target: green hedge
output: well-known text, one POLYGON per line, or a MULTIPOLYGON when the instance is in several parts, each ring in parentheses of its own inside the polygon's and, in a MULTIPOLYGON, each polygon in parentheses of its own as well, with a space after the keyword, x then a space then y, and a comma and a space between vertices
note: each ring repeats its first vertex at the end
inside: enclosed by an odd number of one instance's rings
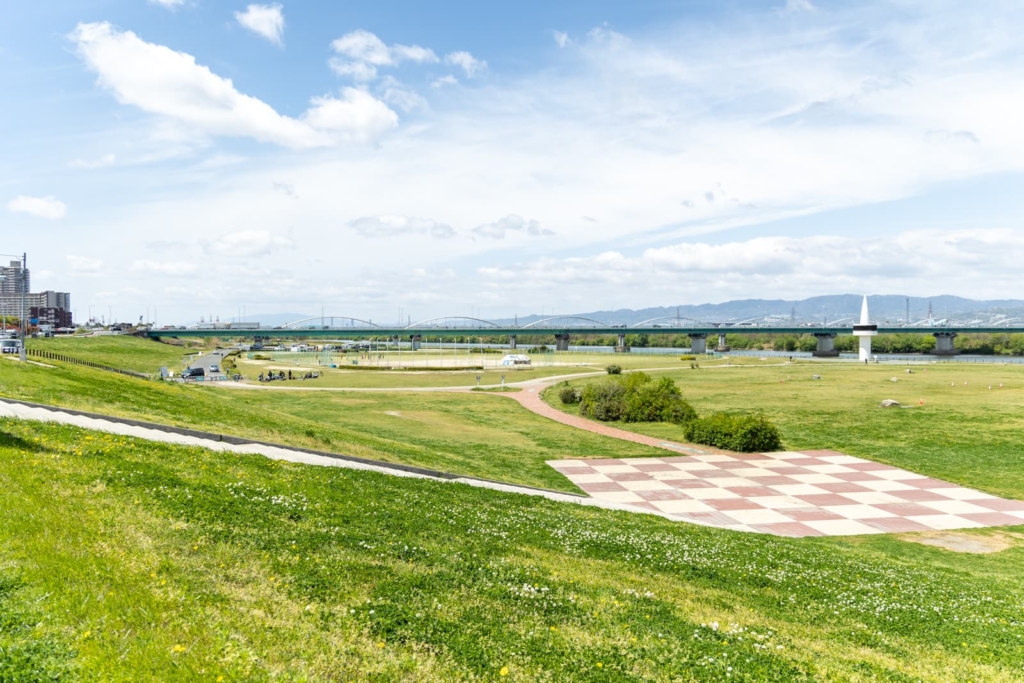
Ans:
POLYGON ((686 438, 692 443, 702 444, 738 452, 769 452, 782 450, 782 443, 778 429, 763 416, 735 415, 724 413, 716 413, 709 416, 690 421, 686 427, 686 438))

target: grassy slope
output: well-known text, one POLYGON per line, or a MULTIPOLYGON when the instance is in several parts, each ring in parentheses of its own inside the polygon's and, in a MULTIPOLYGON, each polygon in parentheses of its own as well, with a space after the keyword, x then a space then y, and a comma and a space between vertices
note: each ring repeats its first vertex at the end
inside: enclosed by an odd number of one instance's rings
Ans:
MULTIPOLYGON (((901 366, 800 363, 794 365, 679 371, 665 374, 676 379, 686 397, 701 414, 713 411, 761 411, 780 427, 787 449, 831 448, 1007 496, 1024 499, 1024 451, 1020 436, 1024 427, 1024 367, 1017 365, 939 364, 916 368, 909 376, 901 366), (909 409, 880 409, 879 402, 887 397, 900 401, 909 409), (813 374, 820 374, 823 380, 812 380, 813 374)), ((671 425, 647 424, 616 424, 622 428, 665 438, 682 439, 681 428, 671 425)), ((550 404, 564 410, 576 410, 561 404, 554 390, 544 394, 550 404)))
POLYGON ((648 516, 594 510, 466 487, 166 446, 62 427, 0 420, 0 593, 0 679, 13 680, 200 681, 462 681, 466 680, 573 681, 1019 680, 1023 674, 1021 546, 992 556, 963 556, 885 538, 787 540, 676 524, 648 516), (10 674, 14 661, 23 678, 10 674))
POLYGON ((141 338, 118 335, 91 337, 61 337, 30 339, 27 348, 44 350, 67 355, 78 359, 91 361, 116 368, 155 374, 162 365, 174 371, 179 371, 184 357, 191 347, 178 346, 141 338))
POLYGON ((656 449, 585 433, 532 414, 508 399, 481 392, 452 394, 432 393, 402 393, 271 392, 222 389, 139 380, 77 366, 27 367, 8 361, 0 365, 0 394, 25 400, 267 440, 561 490, 577 491, 576 487, 544 463, 548 460, 569 457, 620 457, 660 455, 656 449))

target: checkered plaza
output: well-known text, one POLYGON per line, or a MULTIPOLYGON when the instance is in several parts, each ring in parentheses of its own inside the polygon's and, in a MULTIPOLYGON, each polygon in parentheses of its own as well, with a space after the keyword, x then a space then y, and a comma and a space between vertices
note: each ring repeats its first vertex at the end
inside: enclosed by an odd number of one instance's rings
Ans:
POLYGON ((561 460, 548 463, 590 496, 664 514, 673 519, 722 528, 794 537, 870 534, 960 529, 1023 524, 1024 501, 1009 500, 890 466, 826 450, 756 454, 709 454, 627 459, 561 460))

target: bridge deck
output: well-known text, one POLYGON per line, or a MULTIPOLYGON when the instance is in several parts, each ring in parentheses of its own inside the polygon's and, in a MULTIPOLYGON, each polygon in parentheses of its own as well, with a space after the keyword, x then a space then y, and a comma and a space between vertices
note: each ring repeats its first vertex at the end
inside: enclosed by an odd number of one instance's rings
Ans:
MULTIPOLYGON (((211 338, 250 338, 258 336, 266 338, 323 339, 338 339, 406 337, 419 334, 425 338, 449 337, 536 336, 552 336, 562 334, 612 336, 620 334, 675 334, 688 335, 693 334, 716 335, 721 333, 732 334, 770 334, 777 335, 830 334, 849 335, 853 333, 853 327, 812 327, 808 326, 778 327, 745 326, 741 327, 712 326, 692 327, 649 327, 639 328, 609 326, 605 327, 557 327, 543 328, 497 327, 493 328, 475 327, 422 328, 416 329, 393 327, 350 327, 319 329, 260 328, 149 330, 148 337, 211 338)), ((878 327, 879 334, 987 333, 1024 333, 1024 327, 962 327, 878 327)))

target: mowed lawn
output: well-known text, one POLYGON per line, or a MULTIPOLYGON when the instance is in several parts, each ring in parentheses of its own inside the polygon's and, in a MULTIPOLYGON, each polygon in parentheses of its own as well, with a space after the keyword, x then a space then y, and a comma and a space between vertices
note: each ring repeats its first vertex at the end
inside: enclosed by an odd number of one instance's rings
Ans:
POLYGON ((886 537, 793 540, 703 528, 644 515, 596 510, 460 485, 301 465, 159 444, 70 428, 0 420, 0 654, 0 679, 7 681, 831 681, 1017 681, 1024 677, 1022 546, 993 555, 962 555, 886 537))
POLYGON ((208 348, 199 341, 191 342, 187 345, 176 345, 143 338, 120 335, 103 336, 38 338, 29 340, 26 348, 47 351, 120 369, 132 370, 138 372, 156 374, 161 366, 165 366, 176 372, 180 370, 187 353, 194 353, 196 349, 208 348))
POLYGON ((383 392, 280 392, 219 388, 135 379, 88 368, 54 363, 52 369, 6 361, 0 364, 0 395, 29 401, 264 440, 534 486, 577 492, 576 487, 547 465, 546 460, 579 457, 635 457, 660 455, 658 450, 577 430, 532 414, 507 398, 483 392, 445 393, 383 392))
MULTIPOLYGON (((1024 498, 1024 365, 940 363, 914 366, 799 362, 785 365, 745 365, 651 374, 671 376, 681 388, 684 396, 700 414, 720 411, 764 413, 780 428, 787 449, 831 449, 882 462, 1009 497, 1024 498), (897 399, 904 408, 885 409, 878 407, 882 399, 897 399)), ((684 440, 682 427, 666 424, 635 424, 616 423, 617 427, 668 439, 684 440)), ((555 387, 544 394, 547 401, 559 409, 578 413, 576 406, 562 406, 555 387)), ((575 386, 589 380, 573 380, 575 386)))

